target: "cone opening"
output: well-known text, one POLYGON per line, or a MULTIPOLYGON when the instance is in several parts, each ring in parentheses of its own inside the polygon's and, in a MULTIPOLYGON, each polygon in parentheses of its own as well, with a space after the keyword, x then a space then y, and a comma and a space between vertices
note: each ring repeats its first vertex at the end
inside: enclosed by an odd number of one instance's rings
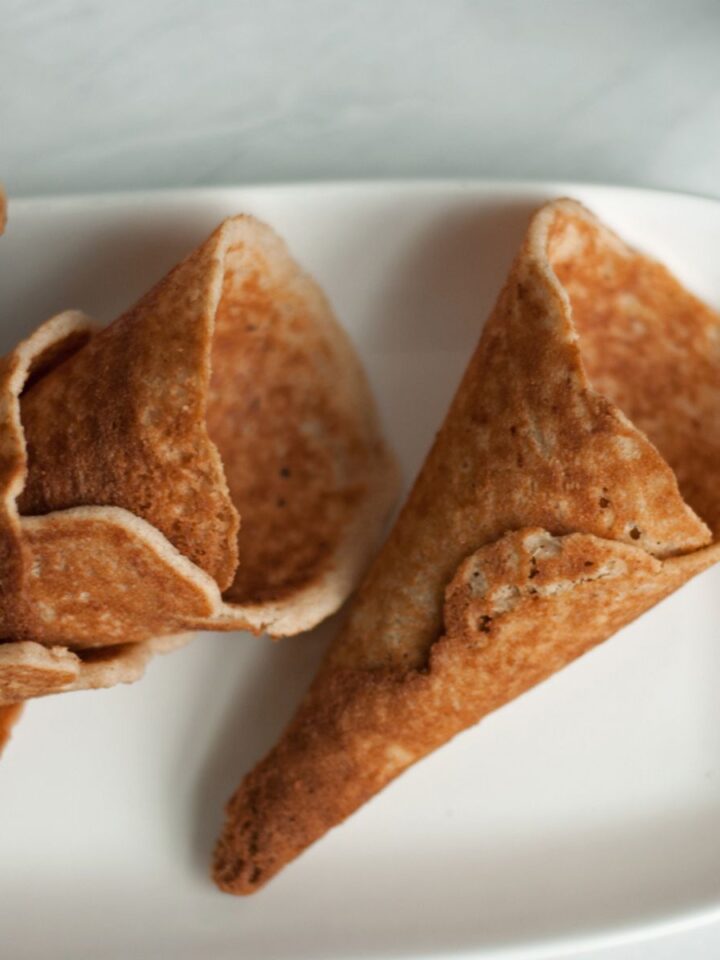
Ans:
POLYGON ((334 363, 319 311, 327 308, 311 287, 274 236, 258 236, 256 224, 249 243, 237 243, 226 252, 222 291, 215 317, 206 418, 208 434, 220 453, 230 497, 241 518, 238 540, 239 565, 232 583, 223 593, 225 600, 243 605, 281 600, 305 584, 318 579, 330 561, 353 503, 352 494, 343 489, 340 472, 347 453, 348 426, 335 413, 325 368, 334 363))
POLYGON ((720 317, 686 290, 662 265, 636 253, 579 207, 559 204, 548 233, 547 254, 551 267, 568 294, 585 369, 593 388, 607 397, 651 440, 676 474, 683 498, 712 530, 716 540, 720 532, 720 504, 714 480, 720 470, 720 328, 720 317))
POLYGON ((150 524, 190 562, 212 577, 227 601, 248 607, 295 601, 301 589, 309 596, 346 570, 358 543, 346 547, 348 529, 368 493, 376 460, 382 462, 383 450, 362 375, 350 347, 317 286, 299 270, 274 232, 251 218, 237 217, 228 221, 115 322, 83 343, 72 343, 73 355, 44 358, 21 398, 19 424, 27 452, 27 474, 16 504, 25 518, 81 507, 117 507, 150 524), (238 513, 242 519, 238 552, 238 513))

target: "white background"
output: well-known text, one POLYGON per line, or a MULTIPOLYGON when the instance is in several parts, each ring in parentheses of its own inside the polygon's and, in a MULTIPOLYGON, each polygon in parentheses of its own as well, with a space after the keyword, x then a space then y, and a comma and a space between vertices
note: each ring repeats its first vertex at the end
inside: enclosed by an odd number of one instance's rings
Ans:
MULTIPOLYGON (((567 179, 658 186, 720 196, 720 3, 647 0, 592 2, 581 0, 468 2, 432 0, 260 0, 254 3, 225 0, 153 0, 95 3, 85 0, 0 0, 0 176, 11 196, 135 188, 359 177, 451 176, 567 179)), ((601 960, 690 960, 720 956, 720 924, 653 941, 576 955, 601 960)))

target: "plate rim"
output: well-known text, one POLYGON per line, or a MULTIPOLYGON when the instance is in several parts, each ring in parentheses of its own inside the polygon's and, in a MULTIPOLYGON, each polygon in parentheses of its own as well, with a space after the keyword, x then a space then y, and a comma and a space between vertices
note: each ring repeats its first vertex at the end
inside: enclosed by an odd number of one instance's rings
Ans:
POLYGON ((137 188, 112 190, 13 194, 5 187, 8 210, 15 209, 32 212, 35 206, 51 205, 61 207, 89 203, 99 203, 110 206, 122 201, 131 202, 152 199, 162 201, 171 205, 187 198, 220 198, 230 192, 292 193, 301 190, 313 193, 321 193, 329 190, 346 193, 362 190, 379 193, 392 192, 454 193, 475 192, 491 195, 516 192, 520 194, 530 193, 536 190, 589 190, 611 194, 627 194, 652 195, 714 205, 720 204, 720 194, 716 196, 700 192, 661 187, 627 184, 615 184, 603 181, 564 179, 457 177, 351 178, 241 182, 207 185, 137 188))
MULTIPOLYGON (((610 195, 643 196, 680 200, 694 205, 715 207, 720 219, 720 197, 698 192, 660 187, 578 180, 520 179, 439 176, 435 177, 353 178, 243 182, 207 185, 122 189, 116 190, 14 194, 5 188, 8 211, 6 235, 11 234, 13 217, 93 207, 100 211, 149 202, 171 208, 188 201, 223 201, 230 193, 290 195, 302 191, 312 196, 330 192, 347 195, 360 191, 378 196, 419 193, 429 196, 529 196, 534 193, 563 195, 578 190, 610 195)), ((568 956, 581 952, 651 941, 720 922, 720 890, 716 897, 699 902, 696 906, 676 909, 598 928, 517 942, 511 945, 486 948, 479 945, 455 949, 448 955, 467 960, 496 957, 505 960, 540 960, 544 958, 568 956)), ((437 952, 423 953, 416 957, 438 957, 437 952)))

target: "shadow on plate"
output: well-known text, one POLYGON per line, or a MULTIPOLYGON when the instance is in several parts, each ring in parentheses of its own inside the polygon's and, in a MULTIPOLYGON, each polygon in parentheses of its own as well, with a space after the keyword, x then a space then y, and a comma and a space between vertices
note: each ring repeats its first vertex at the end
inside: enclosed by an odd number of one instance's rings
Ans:
MULTIPOLYGON (((113 210, 108 222, 98 223, 96 217, 88 218, 87 229, 82 228, 83 215, 70 216, 74 228, 69 232, 61 210, 51 210, 43 222, 42 239, 38 253, 39 262, 44 262, 44 248, 48 250, 47 260, 53 265, 40 276, 28 268, 23 230, 27 224, 20 220, 16 232, 10 217, 6 235, 0 242, 0 291, 11 284, 3 282, 5 276, 12 277, 13 303, 5 303, 0 292, 0 309, 4 317, 11 319, 0 332, 0 350, 5 351, 12 348, 20 337, 28 334, 40 324, 63 309, 80 309, 100 323, 108 323, 127 309, 204 238, 206 232, 196 216, 185 217, 176 211, 154 216, 139 228, 137 212, 124 216, 113 210)), ((29 214, 27 228, 37 231, 29 214)))
POLYGON ((187 737, 182 739, 183 750, 179 763, 185 765, 188 756, 199 758, 187 814, 191 818, 184 832, 189 837, 191 861, 194 869, 208 877, 212 850, 223 820, 224 806, 244 775, 276 741, 308 686, 324 651, 338 625, 337 615, 307 634, 274 642, 269 639, 240 636, 218 639, 226 648, 226 657, 209 659, 202 664, 206 674, 197 678, 195 703, 190 705, 187 714, 192 723, 187 737), (218 691, 222 691, 221 711, 215 718, 211 717, 213 704, 208 704, 207 691, 218 691), (232 640, 241 647, 236 652, 232 648, 232 640))

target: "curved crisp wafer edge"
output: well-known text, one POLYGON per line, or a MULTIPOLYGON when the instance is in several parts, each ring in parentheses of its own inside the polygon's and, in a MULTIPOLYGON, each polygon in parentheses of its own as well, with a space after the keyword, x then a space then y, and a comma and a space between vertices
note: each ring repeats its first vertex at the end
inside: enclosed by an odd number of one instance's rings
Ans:
MULTIPOLYGON (((64 544, 60 538, 60 551, 72 550, 78 523, 101 523, 105 528, 123 530, 151 558, 155 558, 177 576, 198 584, 206 609, 219 608, 221 601, 216 583, 179 553, 155 528, 124 510, 104 507, 78 508, 37 517, 19 517, 15 501, 25 478, 25 452, 17 399, 35 362, 74 338, 89 336, 94 328, 90 320, 78 311, 65 311, 46 322, 3 360, 5 394, 0 409, 3 426, 2 462, 6 469, 3 480, 4 535, 22 548, 23 576, 31 576, 33 567, 48 558, 43 551, 34 551, 27 541, 39 538, 50 528, 67 527, 69 536, 64 544)), ((51 693, 111 686, 115 684, 132 682, 140 677, 150 656, 188 641, 190 634, 150 639, 136 644, 119 644, 101 657, 85 659, 61 645, 46 646, 29 639, 0 643, 0 705, 14 704, 26 699, 51 693)), ((12 620, 17 623, 17 609, 12 620)))
MULTIPOLYGON (((618 434, 631 440, 655 474, 655 483, 662 482, 667 503, 665 513, 673 518, 673 525, 682 530, 682 545, 646 536, 644 530, 638 544, 654 556, 665 558, 709 545, 712 538, 712 531, 683 498, 675 472, 647 434, 630 419, 614 401, 595 389, 588 375, 573 314, 571 297, 552 266, 549 254, 549 234, 558 214, 566 213, 587 223, 607 244, 627 257, 635 257, 639 253, 621 238, 581 203, 571 198, 563 197, 545 204, 532 216, 517 263, 524 257, 528 269, 535 270, 542 279, 545 289, 562 306, 555 319, 562 329, 562 336, 572 351, 574 371, 582 391, 601 409, 615 421, 618 434)), ((658 264, 657 260, 642 253, 642 261, 647 264, 658 264)), ((630 544, 627 533, 621 539, 630 544)))
MULTIPOLYGON (((383 440, 369 385, 347 336, 338 323, 321 289, 295 262, 282 239, 263 223, 243 215, 225 220, 210 237, 121 319, 152 313, 158 299, 167 294, 171 301, 184 274, 201 272, 202 308, 195 319, 202 328, 193 347, 199 358, 199 388, 206 405, 213 323, 221 296, 224 262, 232 246, 245 242, 268 246, 268 254, 277 260, 280 272, 290 273, 317 314, 317 320, 345 376, 341 385, 345 393, 344 405, 355 407, 358 429, 369 449, 367 471, 362 481, 368 486, 354 514, 350 517, 335 549, 316 578, 278 598, 240 604, 220 601, 204 570, 188 561, 178 573, 187 583, 194 583, 199 594, 205 593, 205 609, 186 609, 169 623, 169 629, 248 630, 282 636, 307 630, 338 609, 355 584, 380 534, 394 501, 399 484, 397 467, 383 440)), ((208 433, 204 415, 198 425, 201 447, 209 453, 215 477, 227 499, 228 491, 220 455, 208 433)), ((52 627, 26 614, 26 621, 16 633, 21 637, 53 643, 52 627)), ((181 556, 153 523, 159 535, 151 545, 162 562, 171 565, 181 556)), ((52 517, 47 524, 78 523, 81 515, 58 510, 40 512, 40 517, 52 517)), ((90 628, 86 639, 76 635, 76 646, 99 643, 101 631, 90 628)), ((142 523, 134 509, 126 512, 128 530, 134 516, 142 523)), ((25 526, 39 538, 41 526, 25 526)), ((53 638, 61 644, 72 639, 64 635, 53 638)), ((17 497, 23 488, 19 481, 12 493, 17 497)), ((21 425, 18 418, 16 433, 20 437, 21 425)), ((99 521, 103 515, 97 512, 92 520, 99 521)), ((118 513, 112 522, 119 524, 118 513)))
MULTIPOLYGON (((400 485, 400 473, 398 463, 384 441, 376 404, 366 375, 350 337, 338 321, 324 291, 294 258, 284 240, 270 227, 257 219, 241 215, 226 221, 220 228, 225 252, 240 239, 255 246, 271 259, 278 272, 286 275, 323 333, 326 344, 330 344, 338 367, 344 371, 336 389, 345 393, 343 403, 346 409, 352 409, 358 430, 363 431, 367 459, 363 481, 367 486, 360 505, 350 516, 325 569, 312 581, 293 590, 286 598, 248 603, 226 602, 217 620, 206 625, 210 629, 248 629, 255 633, 265 632, 274 637, 293 635, 310 629, 338 610, 355 586, 381 536, 395 503, 400 485)), ((242 535, 238 546, 242 565, 242 535)))
POLYGON ((0 644, 0 709, 33 698, 50 694, 111 687, 123 683, 132 683, 141 678, 150 659, 156 654, 165 654, 187 644, 194 634, 187 633, 158 638, 144 642, 97 648, 79 654, 60 646, 47 647, 31 641, 16 641, 0 644))
MULTIPOLYGON (((166 581, 178 585, 163 596, 161 606, 167 600, 172 604, 183 588, 185 607, 168 614, 167 625, 154 625, 150 628, 127 623, 128 636, 122 639, 146 640, 160 629, 172 633, 187 627, 187 621, 195 617, 210 616, 222 606, 219 588, 211 577, 185 557, 153 526, 130 512, 116 507, 79 507, 31 517, 19 517, 16 501, 23 488, 26 474, 25 443, 18 398, 36 363, 74 338, 89 337, 94 327, 87 317, 77 311, 65 311, 46 322, 4 359, 3 396, 0 400, 0 423, 4 437, 0 447, 4 476, 0 478, 3 512, 3 534, 12 545, 10 555, 15 557, 16 580, 3 591, 3 622, 0 626, 0 635, 52 644, 58 640, 43 622, 42 611, 52 606, 52 598, 36 595, 38 590, 36 572, 44 566, 71 567, 76 556, 76 574, 69 586, 73 593, 83 593, 83 554, 92 546, 93 536, 101 535, 107 539, 121 532, 147 565, 166 581)), ((88 638, 80 631, 61 639, 77 648, 96 642, 92 626, 88 638)), ((114 633, 119 635, 124 627, 122 602, 115 611, 114 633)), ((118 563, 124 561, 120 551, 116 551, 118 563)))
POLYGON ((65 311, 47 321, 9 353, 0 359, 0 636, 13 637, 21 603, 28 563, 27 546, 23 540, 16 500, 24 486, 27 472, 27 458, 19 406, 19 396, 34 366, 46 359, 61 355, 67 350, 78 349, 91 335, 93 324, 79 311, 65 311))
POLYGON ((362 510, 358 511, 346 529, 329 567, 316 581, 300 589, 287 600, 249 605, 225 603, 215 619, 192 623, 195 629, 227 630, 246 629, 256 634, 265 633, 275 638, 290 636, 312 629, 339 609, 354 589, 371 557, 372 551, 379 540, 393 508, 399 483, 399 468, 390 460, 386 468, 379 471, 371 481, 375 489, 362 510))
POLYGON ((75 649, 113 643, 141 642, 162 634, 187 629, 194 618, 213 615, 223 605, 217 583, 176 549, 155 527, 121 507, 78 507, 34 517, 20 517, 20 528, 29 553, 29 570, 25 584, 25 597, 33 612, 26 625, 18 625, 28 639, 68 645, 75 649), (104 609, 95 609, 99 600, 104 609))
MULTIPOLYGON (((246 242, 256 246, 275 261, 279 270, 293 276, 294 283, 302 288, 305 301, 312 304, 317 323, 324 327, 346 369, 341 385, 355 394, 346 401, 348 406, 354 406, 358 418, 366 421, 367 446, 373 441, 377 448, 363 478, 367 486, 361 507, 354 512, 341 535, 335 551, 327 567, 317 579, 291 592, 286 598, 249 603, 225 602, 215 618, 192 621, 192 629, 229 630, 248 630, 256 634, 266 633, 275 638, 294 635, 310 629, 337 611, 354 588, 381 536, 395 503, 400 484, 400 472, 396 459, 384 442, 375 402, 365 373, 348 335, 339 323, 326 296, 315 280, 295 261, 284 240, 267 224, 246 215, 238 215, 223 222, 214 235, 217 256, 223 259, 234 244, 246 242), (347 366, 352 363, 352 377, 347 366)), ((220 296, 211 302, 211 314, 216 313, 220 296)), ((242 535, 239 544, 240 563, 242 563, 242 535)))

